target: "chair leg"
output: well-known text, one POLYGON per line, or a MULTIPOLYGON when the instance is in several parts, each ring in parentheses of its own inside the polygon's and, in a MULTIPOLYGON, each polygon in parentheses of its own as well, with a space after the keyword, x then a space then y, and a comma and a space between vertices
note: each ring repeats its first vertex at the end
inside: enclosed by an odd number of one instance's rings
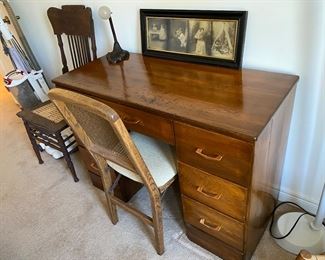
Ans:
POLYGON ((41 157, 38 145, 36 142, 35 138, 32 132, 31 131, 29 126, 27 122, 24 121, 24 125, 28 136, 32 145, 34 151, 38 159, 39 163, 39 164, 43 164, 44 163, 41 157))
POLYGON ((156 246, 156 250, 159 255, 162 255, 164 252, 164 241, 163 228, 162 215, 161 202, 159 197, 159 200, 154 201, 154 203, 152 203, 152 208, 153 224, 155 239, 156 246))
POLYGON ((57 138, 59 144, 61 148, 61 152, 62 152, 69 168, 72 174, 73 178, 75 182, 78 182, 79 180, 76 174, 75 169, 71 160, 70 155, 66 147, 60 132, 56 133, 55 132, 56 140, 57 138))
POLYGON ((111 196, 108 192, 105 192, 106 197, 108 206, 108 210, 110 219, 113 225, 117 224, 118 220, 117 209, 116 205, 111 199, 112 194, 111 196))
MULTIPOLYGON (((117 208, 116 204, 110 198, 114 196, 114 190, 116 187, 120 178, 120 174, 115 180, 114 183, 111 183, 111 186, 106 188, 105 191, 105 193, 107 201, 109 214, 111 222, 115 225, 118 221, 117 208)), ((110 176, 104 176, 111 180, 115 174, 115 172, 111 167, 107 167, 105 171, 105 174, 107 174, 110 176)))

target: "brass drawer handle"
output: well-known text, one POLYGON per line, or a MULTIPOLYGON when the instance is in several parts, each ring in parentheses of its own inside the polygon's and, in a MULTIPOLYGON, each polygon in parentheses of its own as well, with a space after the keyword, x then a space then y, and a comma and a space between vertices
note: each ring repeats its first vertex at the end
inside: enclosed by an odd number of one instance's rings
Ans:
POLYGON ((211 160, 217 161, 221 161, 223 157, 223 155, 220 155, 220 154, 216 156, 212 157, 214 156, 210 156, 203 153, 203 149, 201 148, 197 148, 195 152, 197 154, 201 156, 206 159, 211 160))
POLYGON ((95 163, 93 161, 90 165, 91 168, 97 171, 99 171, 99 169, 95 163))
POLYGON ((197 192, 201 193, 206 196, 214 199, 218 200, 222 197, 222 193, 218 194, 214 194, 206 191, 204 191, 202 186, 198 186, 196 190, 197 190, 197 192))
POLYGON ((218 232, 220 231, 222 227, 221 225, 213 226, 210 225, 205 222, 207 221, 203 218, 201 218, 199 222, 200 222, 200 224, 208 228, 218 232))
POLYGON ((123 121, 128 124, 132 124, 135 125, 140 123, 142 121, 139 119, 131 119, 126 117, 122 119, 124 120, 123 121))

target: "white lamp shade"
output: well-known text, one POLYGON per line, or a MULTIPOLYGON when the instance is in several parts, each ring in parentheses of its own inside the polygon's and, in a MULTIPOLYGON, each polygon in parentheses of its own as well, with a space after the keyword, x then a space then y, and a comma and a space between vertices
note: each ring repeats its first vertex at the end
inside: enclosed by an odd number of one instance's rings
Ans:
POLYGON ((101 6, 98 11, 99 15, 102 19, 106 20, 110 18, 112 13, 109 7, 105 6, 101 6))

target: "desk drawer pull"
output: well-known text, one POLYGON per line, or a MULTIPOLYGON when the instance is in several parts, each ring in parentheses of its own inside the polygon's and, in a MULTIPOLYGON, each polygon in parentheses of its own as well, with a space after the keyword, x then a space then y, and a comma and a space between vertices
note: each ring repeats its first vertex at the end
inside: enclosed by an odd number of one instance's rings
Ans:
POLYGON ((213 226, 209 224, 207 224, 205 219, 203 218, 201 218, 199 222, 200 222, 200 224, 210 229, 218 232, 220 231, 222 227, 221 225, 213 226))
POLYGON ((217 161, 221 161, 223 157, 223 155, 219 155, 212 157, 214 156, 210 156, 203 153, 203 149, 201 148, 197 148, 195 152, 197 154, 201 156, 206 159, 211 160, 217 161))
POLYGON ((126 117, 122 119, 124 120, 123 121, 127 124, 131 124, 135 125, 141 123, 141 120, 139 119, 131 119, 126 117))
POLYGON ((99 169, 95 163, 93 161, 90 165, 91 168, 97 171, 99 171, 99 169))
POLYGON ((196 191, 206 196, 207 197, 208 197, 218 200, 222 197, 222 193, 218 194, 214 194, 206 191, 204 191, 202 186, 198 186, 196 190, 198 190, 196 191))

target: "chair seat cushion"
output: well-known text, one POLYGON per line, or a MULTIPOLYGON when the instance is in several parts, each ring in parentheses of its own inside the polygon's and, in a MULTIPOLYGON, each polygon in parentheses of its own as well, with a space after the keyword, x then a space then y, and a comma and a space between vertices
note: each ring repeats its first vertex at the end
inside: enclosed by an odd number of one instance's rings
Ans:
MULTIPOLYGON (((158 140, 135 132, 131 132, 130 135, 134 143, 138 149, 158 188, 161 188, 171 180, 172 180, 177 173, 176 166, 175 154, 170 146, 158 140)), ((138 174, 123 167, 111 161, 107 160, 108 165, 116 171, 125 176, 133 180, 141 183, 143 182, 141 178, 138 174)))

